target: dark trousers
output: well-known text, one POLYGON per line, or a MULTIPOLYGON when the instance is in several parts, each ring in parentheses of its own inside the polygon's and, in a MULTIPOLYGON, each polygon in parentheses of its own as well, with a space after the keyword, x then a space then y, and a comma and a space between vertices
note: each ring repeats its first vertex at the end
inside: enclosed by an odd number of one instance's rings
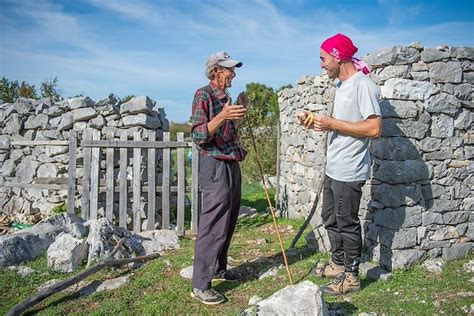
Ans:
POLYGON ((227 266, 227 254, 229 247, 236 225, 240 207, 241 189, 241 175, 239 162, 218 160, 212 157, 201 155, 199 171, 199 183, 202 190, 202 209, 199 219, 197 236, 195 246, 195 250, 193 270, 193 287, 202 290, 211 288, 211 280, 213 275, 225 270, 227 266))
POLYGON ((339 265, 344 265, 346 272, 358 273, 362 247, 361 227, 358 215, 360 201, 362 193, 361 189, 366 181, 350 182, 343 182, 335 180, 325 175, 322 214, 322 219, 329 238, 333 262, 339 265))

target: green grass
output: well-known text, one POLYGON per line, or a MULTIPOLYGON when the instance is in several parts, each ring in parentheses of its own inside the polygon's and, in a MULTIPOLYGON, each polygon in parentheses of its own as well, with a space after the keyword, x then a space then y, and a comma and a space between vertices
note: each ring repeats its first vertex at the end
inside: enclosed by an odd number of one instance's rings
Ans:
MULTIPOLYGON (((57 314, 84 314, 103 315, 107 314, 134 315, 162 314, 239 315, 246 308, 249 298, 255 295, 267 297, 289 284, 285 268, 279 271, 277 277, 260 280, 256 277, 259 271, 272 265, 282 263, 279 245, 275 234, 271 217, 263 215, 239 220, 229 254, 232 259, 229 263, 238 267, 245 274, 244 282, 238 283, 219 282, 215 284, 216 289, 225 294, 230 301, 226 304, 210 307, 201 304, 190 297, 191 282, 179 276, 180 269, 192 265, 193 257, 194 239, 188 237, 181 239, 181 248, 168 253, 162 258, 151 261, 138 270, 120 269, 106 269, 92 276, 89 280, 99 280, 131 273, 130 281, 123 287, 113 291, 104 292, 85 297, 79 297, 70 293, 59 293, 32 308, 29 312, 48 315, 57 314), (254 241, 263 238, 268 242, 263 245, 256 245, 254 241), (251 261, 260 257, 266 258, 265 262, 257 264, 251 261)), ((362 278, 362 291, 342 298, 325 297, 331 309, 340 309, 346 314, 357 314, 363 312, 373 312, 389 315, 431 315, 435 314, 456 315, 467 314, 462 309, 473 302, 474 283, 469 281, 474 275, 463 271, 462 265, 474 257, 471 253, 467 258, 448 263, 440 277, 433 276, 425 272, 418 266, 405 270, 395 271, 393 277, 387 281, 375 282, 362 278), (435 301, 441 305, 435 306, 435 301)), ((24 278, 7 269, 0 269, 0 314, 4 314, 14 305, 35 291, 37 287, 49 279, 56 278, 63 279, 69 275, 54 272, 46 268, 46 258, 43 256, 27 264, 38 271, 24 278)), ((302 237, 296 246, 297 250, 288 255, 292 276, 295 283, 304 280, 309 280, 319 285, 326 284, 326 280, 316 278, 309 274, 316 261, 329 259, 327 254, 309 252, 302 237)), ((252 203, 262 212, 266 206, 263 191, 254 186, 244 188, 243 204, 252 203)), ((278 219, 286 249, 303 221, 299 220, 278 219)))
MULTIPOLYGON (((268 202, 264 191, 260 183, 256 182, 246 183, 242 188, 242 205, 252 207, 256 209, 260 212, 263 212, 268 206, 268 202)), ((269 196, 271 200, 273 207, 275 207, 275 188, 269 188, 269 196)))

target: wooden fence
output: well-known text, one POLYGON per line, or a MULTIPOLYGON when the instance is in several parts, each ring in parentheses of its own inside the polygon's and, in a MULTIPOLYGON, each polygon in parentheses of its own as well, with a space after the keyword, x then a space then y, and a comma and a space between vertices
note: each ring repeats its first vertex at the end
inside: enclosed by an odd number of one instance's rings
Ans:
POLYGON ((199 155, 196 147, 192 143, 184 142, 184 133, 177 133, 177 141, 170 141, 170 132, 163 132, 163 140, 156 140, 156 131, 145 131, 146 135, 143 140, 139 131, 130 136, 125 129, 118 136, 112 133, 106 134, 103 141, 99 130, 85 129, 80 146, 83 150, 83 174, 82 179, 78 179, 76 169, 78 150, 76 133, 71 133, 69 141, 20 141, 12 142, 12 146, 69 146, 68 178, 50 179, 36 179, 34 184, 25 184, 13 183, 8 185, 25 188, 61 190, 67 188, 67 213, 73 213, 74 209, 76 192, 81 193, 82 198, 81 217, 85 219, 98 219, 99 193, 105 192, 105 209, 104 216, 112 222, 115 211, 119 226, 127 228, 128 194, 132 193, 132 201, 131 206, 133 231, 139 232, 142 228, 141 204, 146 192, 147 197, 146 210, 147 230, 155 229, 156 219, 155 215, 159 213, 161 217, 160 229, 170 229, 171 194, 176 193, 177 197, 176 230, 179 235, 183 235, 185 230, 185 198, 186 192, 191 192, 191 232, 196 233, 200 208, 198 182, 199 155), (185 148, 192 148, 192 162, 191 171, 192 177, 191 186, 185 186, 186 168, 185 148), (157 154, 159 150, 162 154, 162 170, 161 185, 157 185, 157 154), (174 177, 172 170, 172 150, 177 150, 176 173, 177 181, 176 185, 171 185, 174 177), (133 152, 132 169, 132 180, 127 179, 128 155, 129 150, 133 152), (114 160, 116 156, 119 160, 119 167, 118 178, 114 172, 114 160), (157 194, 161 194, 161 212, 158 212, 156 201, 157 194), (118 192, 118 210, 114 210, 116 196, 118 192), (146 179, 142 179, 142 170, 146 170, 146 179), (105 165, 105 175, 101 170, 101 165, 105 165), (147 152, 147 156, 142 156, 143 151, 147 152), (146 166, 142 164, 142 160, 146 160, 146 166), (132 135, 134 140, 128 140, 132 135))

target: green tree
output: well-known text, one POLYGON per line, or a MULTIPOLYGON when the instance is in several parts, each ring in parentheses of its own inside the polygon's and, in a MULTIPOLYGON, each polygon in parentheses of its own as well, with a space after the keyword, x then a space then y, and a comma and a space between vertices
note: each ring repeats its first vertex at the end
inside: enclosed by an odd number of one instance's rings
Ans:
POLYGON ((49 98, 53 101, 57 101, 61 99, 61 97, 58 89, 57 88, 58 83, 58 79, 59 78, 55 77, 51 79, 45 79, 41 84, 41 94, 43 98, 49 98))
POLYGON ((177 134, 178 132, 182 132, 184 133, 184 137, 186 138, 190 137, 190 135, 191 125, 187 123, 181 123, 171 122, 169 128, 169 129, 171 140, 176 140, 177 134))
POLYGON ((19 86, 18 81, 11 81, 6 78, 7 77, 2 77, 0 81, 0 98, 2 101, 2 103, 12 103, 19 98, 19 86))
POLYGON ((277 155, 277 139, 279 116, 278 96, 275 90, 262 84, 253 82, 246 85, 246 93, 249 98, 249 105, 246 116, 242 122, 242 126, 239 130, 240 139, 243 146, 248 152, 247 158, 242 164, 242 173, 245 182, 256 181, 260 179, 260 173, 252 143, 251 134, 253 134, 256 143, 259 156, 261 160, 263 169, 265 174, 276 175, 277 155))
POLYGON ((18 91, 19 97, 21 97, 33 99, 38 99, 38 98, 35 86, 29 84, 24 81, 23 80, 20 86, 18 91))

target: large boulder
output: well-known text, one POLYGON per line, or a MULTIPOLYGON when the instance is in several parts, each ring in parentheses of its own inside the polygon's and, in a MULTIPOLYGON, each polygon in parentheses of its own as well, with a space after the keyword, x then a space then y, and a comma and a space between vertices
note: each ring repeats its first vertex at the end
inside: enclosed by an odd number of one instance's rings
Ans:
POLYGON ((75 97, 77 98, 72 98, 67 100, 67 102, 69 105, 70 109, 75 110, 75 109, 84 108, 90 108, 95 106, 94 101, 93 101, 88 97, 75 97))
POLYGON ((131 98, 128 102, 121 104, 120 109, 120 114, 126 114, 124 113, 131 114, 144 113, 148 114, 152 112, 155 102, 148 97, 144 96, 139 96, 141 97, 135 97, 131 98))
POLYGON ((84 221, 73 214, 62 213, 44 220, 30 228, 10 235, 0 236, 0 267, 5 267, 29 261, 44 253, 55 240, 58 235, 63 232, 71 234, 74 238, 83 238, 87 233, 86 227, 83 225, 84 221))
POLYGON ((74 237, 70 234, 60 234, 56 239, 49 247, 47 251, 47 261, 49 267, 56 271, 63 272, 73 272, 80 263, 86 258, 87 254, 87 245, 83 239, 79 239, 74 237))
POLYGON ((324 301, 319 287, 310 281, 304 281, 304 282, 288 286, 277 292, 268 298, 258 303, 245 311, 245 315, 252 315, 256 314, 260 316, 271 315, 329 315, 328 309, 324 301))
POLYGON ((122 120, 124 126, 128 127, 137 126, 141 126, 150 129, 157 129, 161 127, 161 123, 160 118, 156 115, 154 116, 141 113, 134 115, 128 115, 123 117, 122 120))
POLYGON ((179 239, 176 231, 172 230, 150 230, 138 233, 142 240, 142 244, 146 254, 150 254, 156 252, 161 252, 165 250, 178 249, 179 247, 179 239))

